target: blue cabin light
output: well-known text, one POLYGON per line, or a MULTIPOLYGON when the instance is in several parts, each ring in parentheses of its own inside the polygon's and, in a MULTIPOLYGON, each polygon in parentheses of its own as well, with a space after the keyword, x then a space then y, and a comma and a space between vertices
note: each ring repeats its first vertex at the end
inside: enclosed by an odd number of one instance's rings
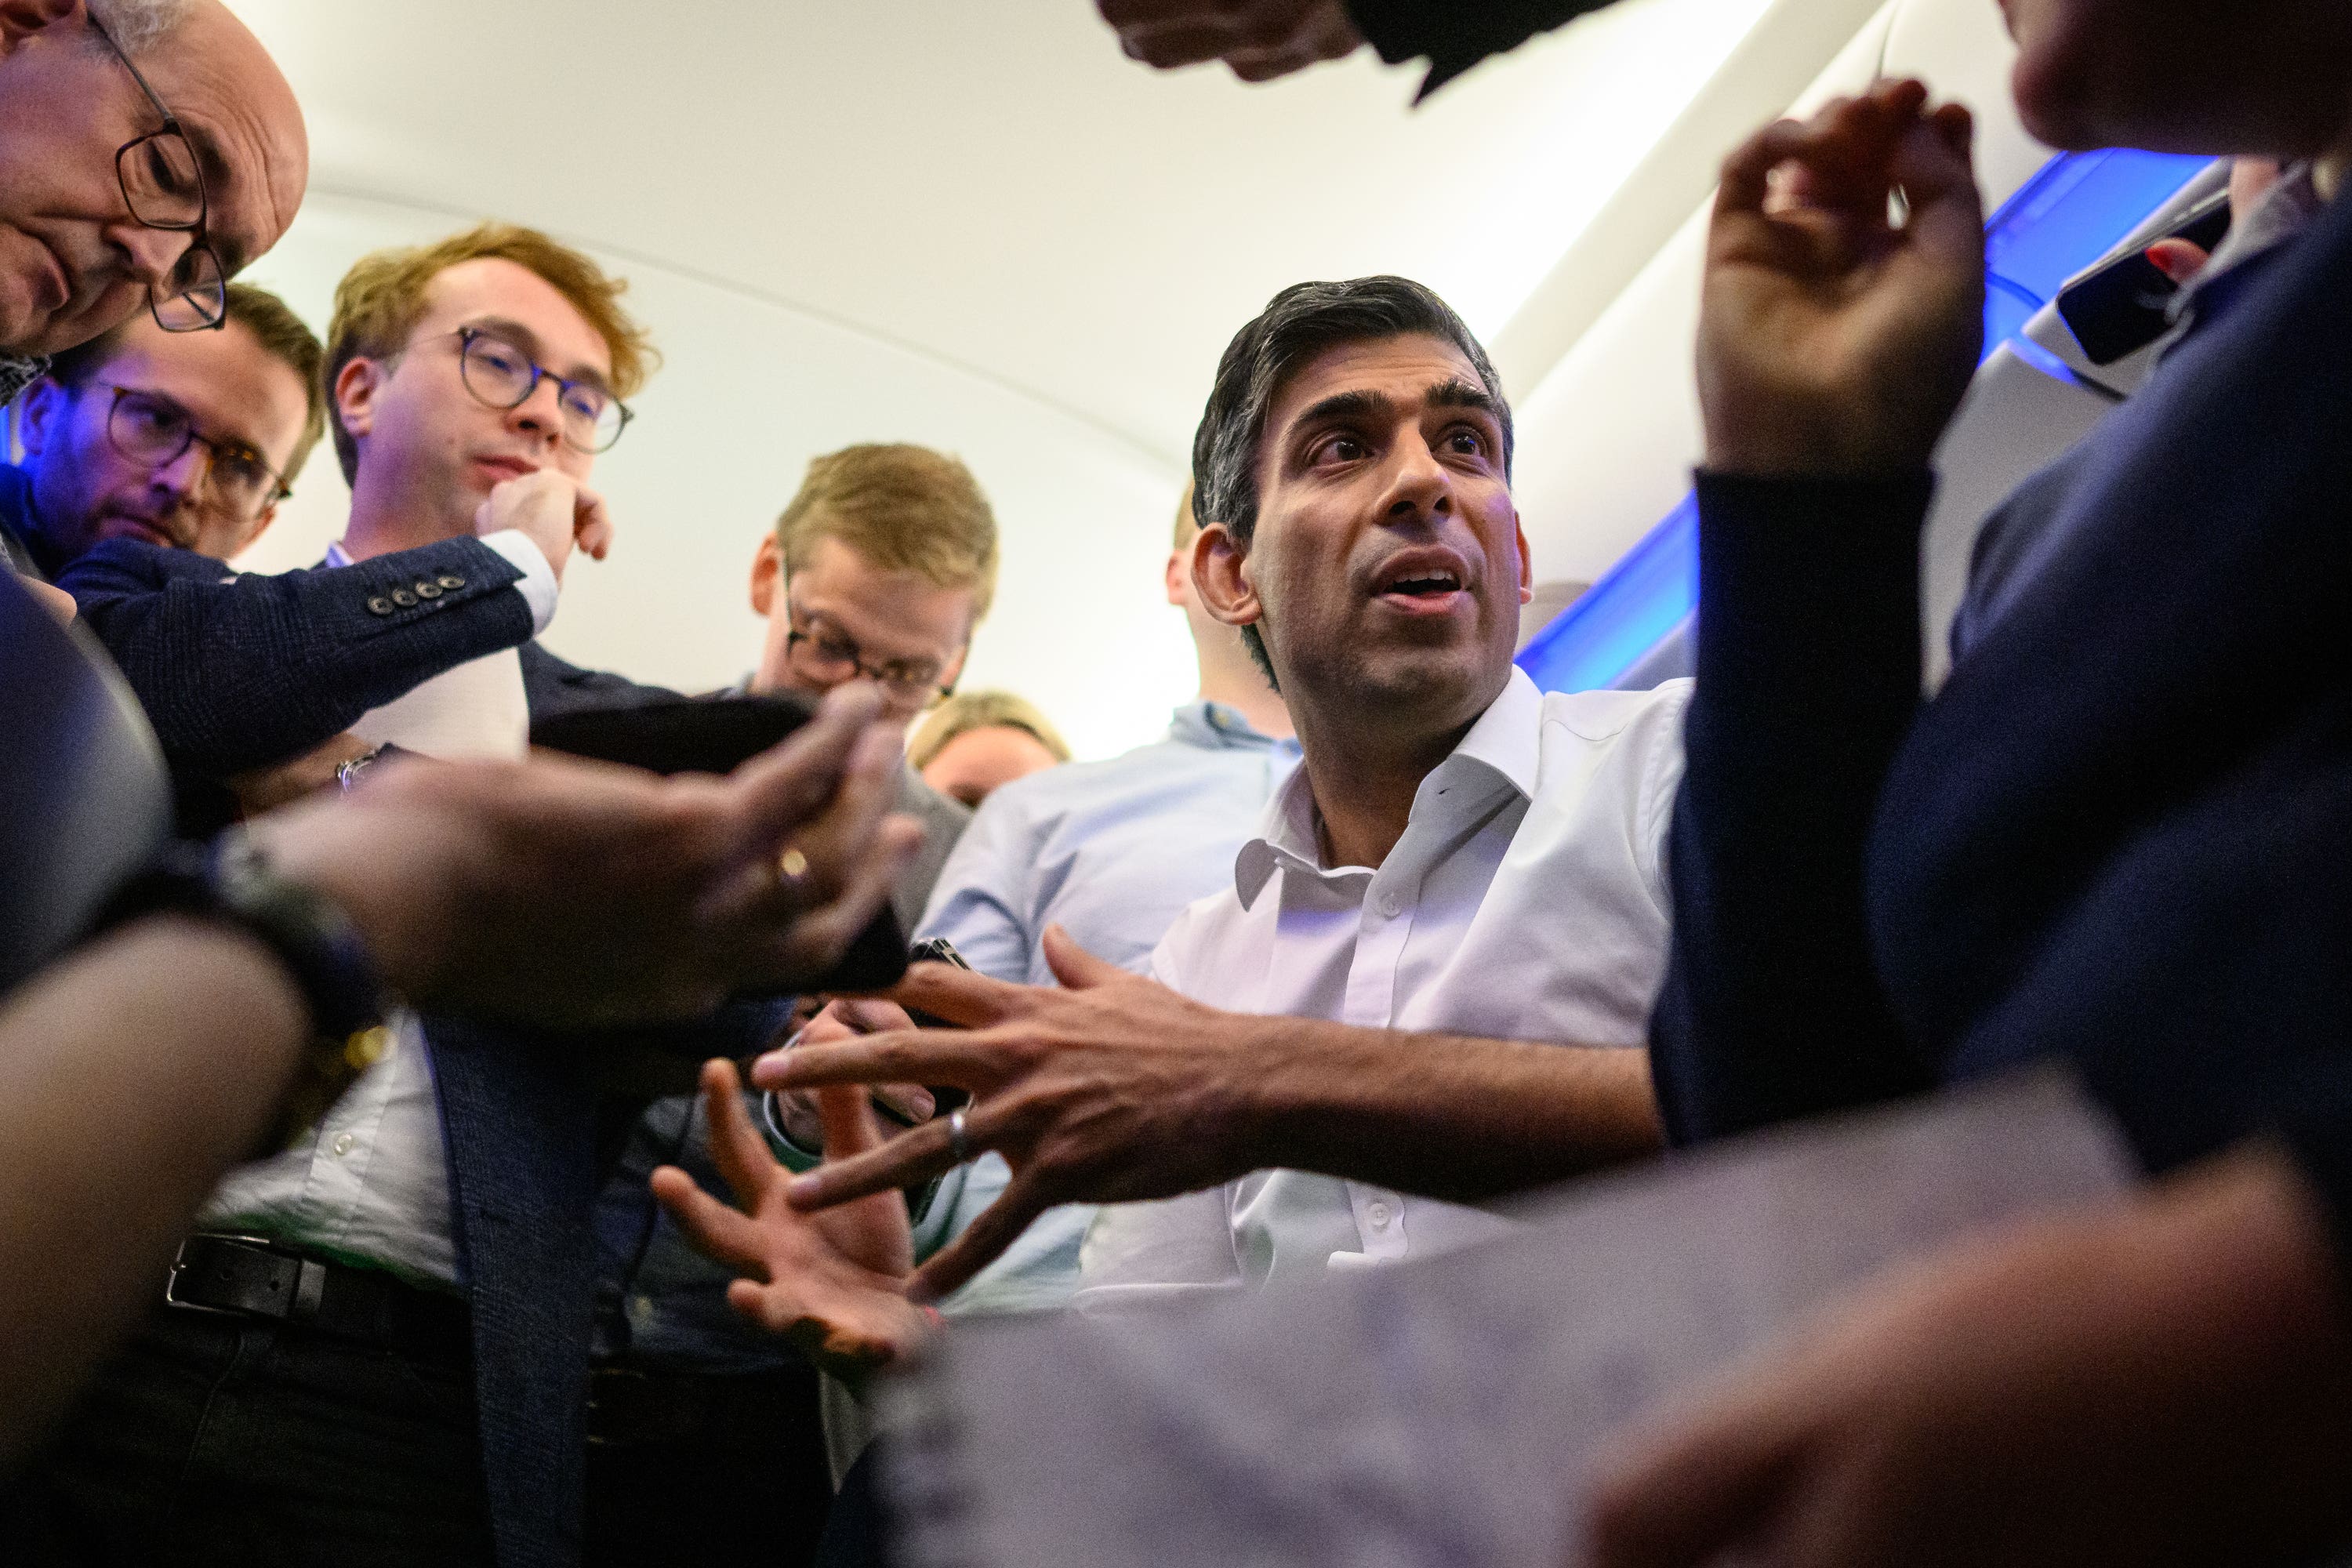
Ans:
MULTIPOLYGON (((2005 342, 2021 342, 2023 327, 2068 279, 2100 258, 2210 163, 2205 157, 2110 150, 2054 156, 1988 220, 1984 357, 2005 342)), ((1517 660, 1544 690, 1578 690, 1609 687, 1619 681, 1689 617, 1697 605, 1696 500, 1690 496, 1632 548, 1601 578, 1530 640, 1517 660)), ((2030 343, 2036 364, 2051 357, 2030 343)))

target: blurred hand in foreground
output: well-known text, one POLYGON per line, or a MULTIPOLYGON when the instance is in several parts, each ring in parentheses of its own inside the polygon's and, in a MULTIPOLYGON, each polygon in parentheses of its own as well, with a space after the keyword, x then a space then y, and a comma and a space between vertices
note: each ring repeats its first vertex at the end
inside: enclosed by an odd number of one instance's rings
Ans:
POLYGON ((1266 81, 1351 53, 1365 42, 1340 0, 1097 0, 1097 9, 1117 33, 1128 56, 1160 68, 1171 68, 1221 59, 1244 82, 1266 81))
POLYGON ((1938 1568, 1997 1563, 2013 1568, 2300 1563, 2352 1531, 2352 1326, 2343 1278, 2316 1196, 2285 1158, 2267 1151, 2231 1156, 2111 1208, 2036 1224, 1940 1255, 1700 1395, 1623 1452, 1596 1489, 1585 1568, 1695 1568, 1728 1560, 1794 1568, 1938 1568))
POLYGON ((636 770, 542 754, 519 763, 403 761, 377 765, 350 795, 297 804, 254 823, 248 831, 277 870, 331 897, 354 921, 390 985, 418 1005, 557 1026, 601 1026, 698 1016, 741 990, 784 990, 819 978, 877 910, 921 834, 917 823, 886 816, 899 750, 896 730, 878 722, 879 696, 864 683, 832 693, 808 725, 729 775, 662 778, 636 770))

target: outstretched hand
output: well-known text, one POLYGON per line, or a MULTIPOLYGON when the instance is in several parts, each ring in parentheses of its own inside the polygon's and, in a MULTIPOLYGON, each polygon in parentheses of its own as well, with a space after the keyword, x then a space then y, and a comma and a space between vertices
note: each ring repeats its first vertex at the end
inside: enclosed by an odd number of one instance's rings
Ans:
POLYGON ((1973 375, 1982 342, 1983 220, 1970 161, 1971 118, 1956 103, 1928 109, 1927 89, 1916 81, 1883 81, 1858 99, 1834 100, 1808 121, 1780 121, 1751 138, 1725 163, 1709 237, 1698 344, 1698 381, 1706 430, 1706 465, 1717 472, 1761 476, 1879 477, 1923 469, 1973 375), (1904 211, 1898 225, 1889 212, 1898 199, 1904 211))
POLYGON ((810 723, 726 777, 657 777, 638 770, 541 754, 520 763, 404 760, 374 767, 349 795, 295 805, 254 823, 252 837, 279 872, 329 895, 351 915, 392 985, 417 1005, 557 1026, 592 1026, 698 1016, 741 990, 781 990, 821 976, 873 916, 921 835, 912 820, 887 816, 900 746, 870 686, 833 692, 810 723), (781 869, 788 848, 795 873, 781 869))
MULTIPOLYGON (((897 1193, 887 1192, 811 1216, 791 1206, 783 1193, 789 1176, 751 1122, 733 1065, 716 1059, 703 1067, 701 1084, 716 1161, 740 1207, 730 1207, 704 1192, 685 1171, 660 1166, 650 1176, 653 1192, 697 1249, 742 1275, 729 1287, 728 1300, 738 1312, 791 1342, 825 1370, 854 1376, 895 1361, 919 1343, 929 1330, 928 1320, 905 1294, 913 1254, 906 1209, 897 1193)), ((862 1092, 838 1088, 819 1092, 828 1147, 852 1155, 875 1148, 880 1141, 862 1092)))
POLYGON ((813 1212, 939 1175, 982 1151, 1001 1152, 1013 1173, 1002 1196, 916 1275, 917 1294, 934 1300, 954 1289, 1007 1249, 1039 1215, 1058 1204, 1166 1197, 1207 1187, 1255 1167, 1241 1139, 1242 1108, 1270 1052, 1255 1048, 1260 1021, 1209 1008, 1087 953, 1056 926, 1046 932, 1045 952, 1061 988, 1016 985, 943 964, 918 964, 889 995, 906 1007, 950 1020, 964 1028, 898 1030, 769 1054, 753 1065, 754 1085, 776 1090, 918 1082, 963 1088, 976 1098, 961 1118, 937 1118, 866 1153, 829 1162, 791 1184, 791 1202, 813 1212))

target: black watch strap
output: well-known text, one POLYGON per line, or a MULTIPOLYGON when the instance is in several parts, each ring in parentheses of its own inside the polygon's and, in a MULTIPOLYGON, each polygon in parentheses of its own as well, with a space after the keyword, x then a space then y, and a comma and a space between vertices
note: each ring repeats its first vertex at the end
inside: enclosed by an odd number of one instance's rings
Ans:
POLYGON ((347 1042, 379 1026, 387 1014, 387 1002, 378 973, 354 925, 332 901, 310 889, 278 876, 258 847, 241 830, 230 830, 206 845, 178 841, 166 846, 154 863, 111 903, 105 924, 112 925, 148 913, 176 912, 231 924, 260 942, 285 965, 310 1009, 313 1033, 326 1041, 347 1042))

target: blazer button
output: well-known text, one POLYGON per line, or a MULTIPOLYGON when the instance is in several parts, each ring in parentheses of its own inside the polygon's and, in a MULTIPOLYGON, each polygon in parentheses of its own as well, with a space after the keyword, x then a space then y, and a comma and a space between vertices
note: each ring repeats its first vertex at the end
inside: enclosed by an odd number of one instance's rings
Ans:
POLYGON ((393 603, 404 608, 414 606, 418 601, 413 593, 405 589, 394 589, 390 595, 393 603))
POLYGON ((415 586, 415 595, 422 600, 433 600, 442 595, 444 590, 436 584, 430 581, 420 580, 415 586))
POLYGON ((466 581, 462 576, 453 574, 446 574, 438 578, 438 584, 442 589, 451 591, 461 589, 466 585, 466 581))
POLYGON ((367 602, 367 607, 372 614, 381 616, 392 615, 394 607, 391 600, 380 595, 370 598, 367 602))

